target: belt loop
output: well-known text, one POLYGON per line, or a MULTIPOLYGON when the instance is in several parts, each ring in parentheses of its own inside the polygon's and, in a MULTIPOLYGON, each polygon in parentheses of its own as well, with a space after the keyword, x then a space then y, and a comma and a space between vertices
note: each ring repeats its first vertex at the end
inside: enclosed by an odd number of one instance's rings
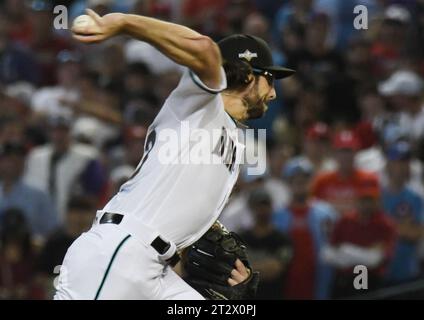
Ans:
POLYGON ((162 262, 162 263, 170 265, 172 267, 174 267, 180 260, 180 256, 177 250, 177 249, 176 245, 172 242, 167 242, 169 243, 169 247, 167 251, 163 254, 158 253, 159 260, 163 261, 162 262))
POLYGON ((159 253, 159 257, 163 262, 167 262, 176 254, 177 250, 176 245, 172 242, 167 242, 171 245, 170 246, 166 252, 162 254, 159 253))
POLYGON ((93 226, 94 226, 98 224, 99 224, 101 218, 104 212, 101 210, 97 210, 96 213, 96 215, 93 221, 92 227, 93 226))

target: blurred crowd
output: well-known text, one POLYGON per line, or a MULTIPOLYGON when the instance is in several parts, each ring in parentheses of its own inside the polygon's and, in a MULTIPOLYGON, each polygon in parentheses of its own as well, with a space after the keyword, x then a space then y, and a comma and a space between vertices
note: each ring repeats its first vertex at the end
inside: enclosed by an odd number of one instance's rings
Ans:
POLYGON ((76 238, 90 227, 95 214, 131 175, 142 156, 147 129, 168 95, 178 83, 182 69, 148 44, 122 36, 91 46, 75 43, 67 29, 53 29, 55 5, 66 5, 69 23, 89 6, 101 15, 116 11, 146 15, 186 25, 217 40, 232 33, 248 33, 264 38, 272 47, 275 63, 298 70, 294 76, 274 83, 278 98, 271 102, 265 118, 249 122, 249 127, 266 129, 266 141, 258 141, 258 146, 267 150, 266 174, 253 176, 243 169, 233 194, 219 220, 231 230, 238 231, 248 246, 253 267, 262 273, 258 299, 320 299, 350 297, 368 292, 354 289, 355 265, 368 267, 368 291, 413 281, 424 277, 424 183, 423 163, 424 157, 424 0, 89 0, 47 1, 3 0, 0 5, 0 299, 48 299, 52 297, 54 280, 67 249, 76 238), (366 29, 353 28, 354 7, 361 4, 367 8, 366 29))

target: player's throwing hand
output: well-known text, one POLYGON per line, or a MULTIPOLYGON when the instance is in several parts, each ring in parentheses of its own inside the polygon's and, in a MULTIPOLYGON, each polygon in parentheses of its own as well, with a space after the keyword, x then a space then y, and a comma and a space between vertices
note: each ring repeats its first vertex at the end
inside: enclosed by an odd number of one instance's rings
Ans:
POLYGON ((122 24, 122 20, 123 15, 120 13, 111 13, 104 16, 100 17, 97 13, 90 9, 86 9, 88 16, 84 19, 84 23, 77 23, 79 17, 76 18, 72 27, 73 38, 79 41, 86 43, 93 43, 102 41, 114 36, 121 32, 122 24))

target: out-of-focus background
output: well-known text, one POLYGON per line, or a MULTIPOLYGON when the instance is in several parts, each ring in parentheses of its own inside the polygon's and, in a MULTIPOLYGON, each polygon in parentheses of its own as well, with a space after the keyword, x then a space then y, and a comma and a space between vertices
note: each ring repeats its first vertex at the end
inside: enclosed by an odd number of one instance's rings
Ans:
POLYGON ((296 75, 275 83, 278 98, 270 104, 266 117, 248 124, 254 128, 266 128, 267 139, 257 144, 267 150, 267 172, 260 176, 249 175, 243 170, 233 195, 220 219, 228 228, 239 232, 248 245, 253 267, 263 274, 258 299, 331 299, 354 297, 374 299, 391 298, 424 298, 423 178, 424 138, 423 80, 424 72, 424 1, 354 0, 96 0, 43 1, 3 0, 0 9, 0 299, 50 299, 54 291, 53 282, 68 247, 78 235, 89 228, 95 214, 130 176, 142 156, 146 131, 167 96, 179 81, 181 69, 147 44, 120 36, 98 45, 82 45, 73 41, 68 30, 53 29, 54 5, 66 5, 70 23, 89 6, 102 15, 113 11, 130 12, 184 24, 217 40, 232 33, 249 33, 266 39, 272 46, 275 63, 297 69, 296 75), (367 7, 367 29, 356 30, 353 26, 355 5, 367 7))

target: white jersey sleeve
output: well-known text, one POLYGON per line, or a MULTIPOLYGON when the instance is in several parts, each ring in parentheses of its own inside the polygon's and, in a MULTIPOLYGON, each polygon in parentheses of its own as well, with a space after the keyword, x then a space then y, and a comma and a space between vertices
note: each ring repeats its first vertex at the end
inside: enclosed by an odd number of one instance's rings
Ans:
POLYGON ((227 85, 225 71, 221 66, 221 83, 217 89, 213 89, 204 84, 196 74, 190 69, 186 68, 178 85, 174 91, 170 95, 165 102, 162 112, 171 112, 177 120, 182 121, 188 119, 193 114, 199 112, 203 112, 211 114, 217 114, 219 110, 207 110, 215 107, 220 104, 212 103, 214 99, 219 99, 218 94, 224 90, 227 85))

